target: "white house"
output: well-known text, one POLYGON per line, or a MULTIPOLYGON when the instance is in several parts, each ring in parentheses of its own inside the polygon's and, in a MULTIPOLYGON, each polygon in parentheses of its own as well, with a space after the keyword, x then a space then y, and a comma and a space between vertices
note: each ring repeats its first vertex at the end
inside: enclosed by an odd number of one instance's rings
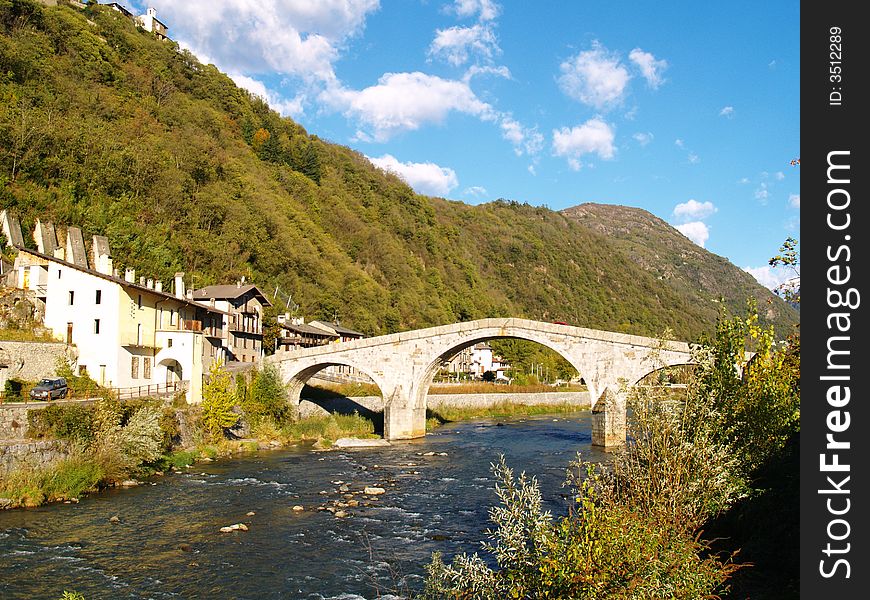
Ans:
POLYGON ((143 278, 136 282, 135 271, 128 269, 122 279, 113 268, 106 239, 94 235, 92 268, 66 259, 81 259, 78 252, 67 252, 83 245, 79 231, 70 227, 67 233, 67 248, 55 248, 53 256, 19 246, 14 268, 17 272, 16 287, 33 291, 44 304, 45 324, 59 340, 75 346, 78 356, 78 374, 87 374, 103 387, 122 388, 173 384, 186 386, 188 402, 201 401, 202 374, 213 359, 220 357, 221 324, 225 316, 224 311, 198 304, 184 294, 183 274, 177 273, 173 295, 163 291, 162 282, 143 278))

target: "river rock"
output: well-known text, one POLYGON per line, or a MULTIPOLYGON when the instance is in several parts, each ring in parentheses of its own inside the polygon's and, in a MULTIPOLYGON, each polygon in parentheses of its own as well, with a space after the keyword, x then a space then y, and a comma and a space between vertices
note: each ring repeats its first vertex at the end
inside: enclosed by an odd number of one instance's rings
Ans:
POLYGON ((254 516, 256 513, 253 511, 248 511, 250 512, 246 513, 246 516, 254 516))
POLYGON ((428 451, 424 453, 423 452, 422 456, 434 456, 437 454, 433 451, 428 451))
POLYGON ((117 515, 113 515, 113 516, 109 518, 109 522, 114 523, 119 523, 120 521, 119 517, 117 515))
POLYGON ((333 443, 333 447, 338 448, 349 448, 372 447, 387 447, 391 446, 390 441, 383 439, 370 439, 348 438, 339 438, 333 443))
POLYGON ((125 480, 120 483, 121 487, 134 487, 139 485, 139 482, 131 479, 132 480, 125 480))
POLYGON ((7 498, 0 498, 0 509, 6 509, 12 507, 13 502, 11 499, 7 498))
POLYGON ((367 495, 377 495, 384 494, 386 490, 380 487, 365 487, 363 493, 367 495))
POLYGON ((344 493, 345 493, 349 492, 350 488, 349 485, 345 484, 344 484, 339 487, 339 492, 344 493))
POLYGON ((348 499, 347 506, 351 507, 355 507, 359 505, 359 501, 355 500, 349 500, 348 499))
POLYGON ((224 533, 228 533, 234 531, 248 531, 248 527, 243 523, 237 523, 232 525, 223 527, 220 528, 220 532, 224 533))
POLYGON ((292 508, 292 510, 296 512, 300 512, 304 510, 304 507, 301 505, 294 505, 292 508))
POLYGON ((334 512, 334 516, 337 518, 345 518, 350 515, 345 511, 343 510, 339 510, 334 512))

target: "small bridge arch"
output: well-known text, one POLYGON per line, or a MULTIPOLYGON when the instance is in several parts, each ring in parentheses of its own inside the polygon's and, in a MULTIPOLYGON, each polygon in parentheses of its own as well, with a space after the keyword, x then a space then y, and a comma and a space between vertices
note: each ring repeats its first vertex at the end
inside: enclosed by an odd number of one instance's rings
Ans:
POLYGON ((447 358, 461 349, 482 341, 503 338, 516 338, 536 342, 557 352, 572 364, 583 376, 589 389, 593 407, 593 443, 600 446, 614 446, 624 443, 626 386, 635 383, 647 374, 661 367, 692 362, 689 347, 684 343, 521 319, 507 318, 478 320, 275 354, 267 360, 276 364, 296 397, 307 379, 330 364, 347 364, 370 376, 381 389, 384 401, 384 434, 387 439, 409 439, 425 435, 426 396, 434 374, 447 358))

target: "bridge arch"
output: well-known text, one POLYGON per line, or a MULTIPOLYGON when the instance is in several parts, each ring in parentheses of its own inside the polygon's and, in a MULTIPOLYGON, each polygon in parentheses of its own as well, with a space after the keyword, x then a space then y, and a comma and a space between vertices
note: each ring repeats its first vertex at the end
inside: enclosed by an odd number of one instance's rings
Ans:
POLYGON ((564 347, 543 335, 528 331, 500 331, 497 335, 487 332, 471 335, 458 343, 454 342, 445 344, 445 348, 435 350, 434 355, 427 357, 428 365, 423 371, 413 401, 415 409, 422 409, 424 413, 427 407, 427 399, 430 388, 436 373, 458 353, 481 342, 488 342, 500 339, 517 339, 536 343, 553 351, 570 363, 582 376, 587 365, 575 357, 570 356, 564 347))

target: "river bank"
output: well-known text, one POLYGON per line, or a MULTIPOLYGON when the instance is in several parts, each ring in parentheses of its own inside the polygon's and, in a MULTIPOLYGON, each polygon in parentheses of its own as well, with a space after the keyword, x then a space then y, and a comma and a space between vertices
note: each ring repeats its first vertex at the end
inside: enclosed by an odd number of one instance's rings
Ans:
POLYGON ((482 530, 488 526, 488 509, 496 503, 490 466, 502 454, 515 469, 537 475, 548 509, 566 511, 563 483, 566 465, 578 449, 590 460, 609 460, 609 455, 593 453, 589 412, 572 415, 449 423, 422 439, 395 443, 390 447, 313 452, 308 445, 196 464, 127 490, 108 489, 77 504, 52 504, 30 510, 0 512, 0 597, 6 599, 59 598, 64 589, 79 591, 89 600, 176 597, 259 599, 352 600, 399 597, 401 592, 420 588, 424 566, 436 550, 448 556, 478 550, 482 530), (220 533, 221 527, 243 522, 249 530, 220 533), (365 495, 365 487, 385 489, 384 494, 365 495), (337 506, 355 498, 358 506, 337 506), (341 518, 327 508, 346 511, 341 518))
MULTIPOLYGON (((303 400, 303 418, 277 426, 269 422, 241 428, 242 435, 209 442, 200 441, 166 453, 157 460, 120 473, 111 473, 101 457, 90 455, 86 450, 62 440, 25 440, 21 435, 12 445, 6 444, 0 454, 0 508, 34 507, 53 502, 76 503, 82 496, 112 487, 134 487, 142 479, 185 468, 197 463, 308 444, 314 449, 328 449, 339 438, 381 439, 383 416, 376 409, 383 406, 380 397, 330 399, 316 404, 303 400), (347 402, 357 406, 350 415, 327 412, 327 408, 348 410, 347 402), (330 405, 339 402, 340 407, 330 405)), ((545 414, 567 414, 586 407, 583 395, 539 394, 500 395, 450 395, 429 397, 432 408, 428 411, 427 430, 432 430, 447 423, 482 418, 507 418, 545 414)), ((26 410, 17 419, 27 421, 26 410)), ((23 429, 19 426, 15 430, 19 437, 23 429)), ((14 408, 21 414, 21 405, 14 408)))

